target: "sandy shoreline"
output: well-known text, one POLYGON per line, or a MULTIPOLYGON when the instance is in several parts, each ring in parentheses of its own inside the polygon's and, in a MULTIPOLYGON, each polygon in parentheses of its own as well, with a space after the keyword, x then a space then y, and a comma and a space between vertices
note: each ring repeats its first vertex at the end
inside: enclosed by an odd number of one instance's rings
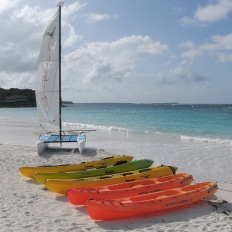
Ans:
POLYGON ((231 231, 232 219, 231 213, 232 207, 232 183, 219 183, 219 190, 216 195, 211 199, 223 199, 229 202, 221 205, 216 204, 216 208, 205 202, 200 202, 192 207, 179 210, 161 215, 152 215, 114 221, 103 222, 91 220, 86 211, 85 207, 75 207, 69 203, 66 196, 59 196, 42 188, 42 186, 37 184, 32 180, 27 179, 22 176, 18 170, 19 166, 30 165, 55 164, 59 164, 79 162, 106 157, 111 154, 101 149, 87 149, 85 156, 80 155, 76 149, 65 149, 58 151, 55 149, 50 149, 49 153, 46 153, 42 156, 37 156, 34 146, 4 145, 0 145, 0 159, 1 163, 0 174, 2 178, 1 183, 1 191, 0 206, 1 204, 0 217, 1 221, 0 226, 0 231, 231 231))
POLYGON ((232 207, 231 155, 231 145, 215 144, 187 141, 182 141, 178 138, 174 137, 159 136, 154 138, 142 135, 136 136, 99 131, 88 134, 87 139, 86 150, 82 156, 76 148, 65 148, 61 149, 51 148, 41 156, 36 155, 35 142, 39 136, 39 128, 34 119, 28 120, 1 116, 0 161, 1 190, 0 195, 0 231, 85 231, 179 231, 231 231, 232 219, 231 213, 232 207), (206 202, 201 202, 191 207, 160 215, 152 215, 114 221, 103 222, 90 220, 85 207, 75 207, 69 203, 66 196, 59 196, 54 193, 44 190, 42 186, 22 176, 18 170, 22 166, 50 165, 82 162, 114 155, 129 155, 133 155, 137 158, 149 158, 154 160, 154 165, 166 164, 179 166, 178 172, 187 172, 193 175, 196 182, 203 181, 218 181, 219 190, 212 200, 216 200, 216 206, 210 205, 206 202), (225 200, 229 203, 218 204, 219 200, 225 200))

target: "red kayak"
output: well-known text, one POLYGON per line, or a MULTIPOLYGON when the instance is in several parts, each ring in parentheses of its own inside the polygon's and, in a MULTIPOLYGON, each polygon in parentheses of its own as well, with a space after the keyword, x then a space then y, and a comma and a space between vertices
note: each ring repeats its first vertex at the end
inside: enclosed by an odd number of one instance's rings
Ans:
POLYGON ((128 182, 112 185, 103 186, 90 188, 80 189, 74 188, 68 189, 67 194, 70 202, 75 205, 84 205, 89 198, 93 198, 96 200, 104 200, 117 198, 121 198, 145 194, 164 190, 173 188, 182 187, 190 184, 193 180, 192 175, 183 173, 184 174, 176 174, 168 176, 143 180, 134 181, 132 182, 128 182))
POLYGON ((100 200, 90 199, 86 202, 86 206, 90 217, 95 220, 110 220, 124 218, 129 217, 166 211, 175 208, 190 205, 193 203, 208 197, 215 193, 218 188, 217 184, 212 182, 204 182, 189 186, 151 193, 138 196, 109 200, 100 200))

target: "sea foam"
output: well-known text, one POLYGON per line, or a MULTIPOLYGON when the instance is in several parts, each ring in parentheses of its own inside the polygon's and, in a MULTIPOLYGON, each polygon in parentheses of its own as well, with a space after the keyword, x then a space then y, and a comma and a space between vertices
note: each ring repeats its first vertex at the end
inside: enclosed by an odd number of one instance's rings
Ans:
POLYGON ((110 132, 114 132, 127 133, 133 131, 130 129, 124 128, 113 126, 106 126, 90 124, 73 123, 63 122, 63 125, 68 128, 74 130, 89 130, 87 129, 94 130, 101 130, 110 132))
POLYGON ((232 145, 232 140, 228 139, 224 139, 212 138, 194 137, 190 136, 185 136, 181 135, 180 138, 181 136, 181 140, 195 141, 209 143, 224 144, 232 145))

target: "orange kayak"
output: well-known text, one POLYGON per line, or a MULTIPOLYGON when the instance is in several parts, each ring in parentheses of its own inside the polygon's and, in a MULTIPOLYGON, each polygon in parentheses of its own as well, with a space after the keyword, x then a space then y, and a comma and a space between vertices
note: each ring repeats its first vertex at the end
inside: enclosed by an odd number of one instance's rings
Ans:
POLYGON ((217 184, 212 182, 203 182, 198 184, 158 192, 146 194, 144 195, 125 198, 116 199, 110 200, 98 200, 90 199, 86 202, 86 206, 89 214, 92 219, 97 220, 108 220, 117 219, 152 213, 188 205, 210 196, 216 192, 218 188, 217 184))
POLYGON ((132 182, 128 182, 117 184, 83 189, 75 188, 68 189, 67 194, 70 202, 75 205, 84 205, 89 198, 93 198, 96 200, 104 200, 111 199, 128 197, 141 195, 154 192, 161 191, 174 188, 181 187, 191 184, 193 180, 192 175, 183 173, 181 174, 176 174, 168 176, 143 180, 134 181, 132 182))

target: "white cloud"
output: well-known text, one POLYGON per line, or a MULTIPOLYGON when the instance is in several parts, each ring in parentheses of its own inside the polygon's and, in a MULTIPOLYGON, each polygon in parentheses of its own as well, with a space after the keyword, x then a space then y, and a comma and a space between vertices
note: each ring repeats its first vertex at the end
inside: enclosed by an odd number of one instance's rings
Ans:
POLYGON ((215 4, 209 4, 205 6, 201 7, 203 6, 198 7, 198 8, 195 13, 194 18, 201 22, 212 23, 220 21, 225 19, 227 16, 232 10, 232 1, 230 0, 220 0, 215 4))
POLYGON ((125 37, 115 41, 111 42, 91 43, 87 44, 83 47, 68 55, 66 59, 71 69, 81 72, 83 77, 85 77, 84 83, 88 83, 119 82, 124 78, 127 77, 134 71, 137 61, 145 56, 150 55, 154 56, 162 53, 168 50, 167 45, 162 44, 158 41, 154 41, 148 36, 132 36, 128 37, 125 37))
POLYGON ((10 72, 0 71, 0 86, 7 89, 12 88, 27 88, 34 89, 35 85, 35 76, 33 72, 10 72))
POLYGON ((156 78, 157 78, 157 83, 163 85, 174 85, 184 83, 184 84, 197 83, 205 83, 209 81, 209 76, 192 72, 186 69, 188 68, 182 66, 178 66, 176 67, 175 67, 166 72, 160 73, 159 72, 156 78))
POLYGON ((117 18, 119 16, 116 14, 109 14, 107 13, 103 14, 95 13, 91 13, 87 15, 87 21, 88 23, 92 23, 97 22, 104 21, 117 18))
MULTIPOLYGON (((67 55, 65 59, 68 69, 72 76, 76 77, 72 84, 75 91, 80 89, 89 93, 90 89, 94 93, 96 84, 110 92, 116 90, 117 83, 121 83, 128 77, 135 74, 137 63, 140 59, 146 59, 147 56, 155 56, 166 52, 168 49, 167 45, 161 43, 161 42, 153 40, 148 36, 129 36, 110 42, 89 43, 67 55)), ((9 14, 5 9, 4 17, 0 17, 2 22, 0 26, 1 33, 0 42, 0 57, 1 61, 0 66, 0 86, 4 88, 18 87, 19 88, 34 88, 35 84, 36 70, 36 64, 43 33, 49 21, 55 13, 57 9, 43 9, 37 6, 21 5, 15 5, 11 7, 9 14)), ((69 22, 75 14, 75 12, 85 7, 85 4, 81 5, 79 3, 64 6, 62 16, 62 28, 64 36, 62 38, 63 47, 69 47, 74 45, 81 38, 77 34, 73 26, 69 22)), ((64 76, 64 82, 63 87, 64 91, 68 85, 66 80, 67 76, 64 76)), ((117 17, 117 15, 108 15, 108 19, 117 17)), ((106 16, 101 19, 107 19, 106 16)))
POLYGON ((19 2, 19 0, 1 0, 0 3, 0 14, 4 13, 6 11, 10 10, 10 9, 15 7, 19 2))
POLYGON ((232 54, 218 54, 218 57, 217 57, 220 62, 232 62, 232 54))
POLYGON ((62 11, 62 18, 65 17, 65 18, 70 17, 74 15, 75 15, 75 13, 79 11, 83 8, 87 6, 87 3, 82 3, 79 1, 77 1, 73 3, 68 5, 66 4, 64 4, 62 11))
POLYGON ((212 41, 217 44, 218 44, 219 47, 224 50, 232 50, 232 33, 224 36, 219 35, 215 35, 212 37, 212 41))
POLYGON ((179 22, 184 26, 192 25, 190 26, 195 27, 206 27, 207 25, 206 23, 202 22, 201 22, 198 20, 194 18, 184 17, 180 19, 179 22))
MULTIPOLYGON (((21 83, 31 83, 28 80, 29 75, 34 82, 36 69, 36 64, 38 56, 43 33, 47 25, 57 10, 57 8, 47 9, 43 9, 37 6, 22 5, 22 1, 0 1, 0 18, 1 22, 0 27, 1 34, 0 39, 0 68, 1 72, 0 85, 2 87, 8 83, 4 81, 8 73, 10 82, 12 76, 14 76, 18 73, 16 80, 21 80, 25 75, 25 80, 21 83)), ((62 25, 65 35, 62 39, 64 47, 71 46, 77 42, 79 38, 74 28, 65 20, 70 17, 77 11, 82 8, 86 4, 80 4, 78 1, 70 5, 66 5, 64 9, 65 13, 65 17, 62 18, 63 23, 62 25)), ((14 80, 14 84, 20 84, 19 82, 14 80)))
POLYGON ((187 60, 191 60, 197 57, 205 55, 211 55, 211 56, 216 58, 220 61, 223 62, 227 60, 226 57, 228 57, 228 55, 223 55, 224 52, 232 51, 232 34, 230 34, 223 36, 219 35, 215 35, 211 37, 211 41, 203 44, 197 45, 192 42, 186 42, 179 45, 181 48, 185 49, 185 51, 181 53, 181 57, 187 60))
POLYGON ((230 0, 216 0, 218 1, 214 4, 209 4, 205 6, 199 6, 196 10, 193 17, 184 17, 180 19, 180 23, 183 25, 201 26, 205 26, 209 23, 214 23, 226 19, 228 15, 232 10, 232 1, 230 0))
POLYGON ((78 35, 75 30, 73 26, 66 22, 63 22, 62 27, 63 34, 62 39, 62 44, 63 48, 67 47, 71 47, 77 43, 81 38, 82 37, 78 35))
MULTIPOLYGON (((128 36, 112 42, 92 43, 87 44, 83 47, 68 55, 66 59, 72 73, 80 73, 74 80, 73 85, 80 85, 80 81, 90 88, 98 88, 116 92, 112 88, 112 84, 125 83, 124 81, 129 79, 138 81, 138 79, 149 78, 156 85, 167 85, 190 84, 204 83, 208 82, 209 78, 207 75, 196 73, 189 71, 183 66, 178 66, 166 72, 160 72, 156 74, 154 72, 150 73, 138 72, 137 65, 142 61, 146 60, 146 57, 149 56, 149 60, 158 55, 169 51, 167 45, 161 43, 153 40, 148 36, 128 36)), ((193 42, 186 42, 182 47, 194 49, 196 47, 193 42)))

